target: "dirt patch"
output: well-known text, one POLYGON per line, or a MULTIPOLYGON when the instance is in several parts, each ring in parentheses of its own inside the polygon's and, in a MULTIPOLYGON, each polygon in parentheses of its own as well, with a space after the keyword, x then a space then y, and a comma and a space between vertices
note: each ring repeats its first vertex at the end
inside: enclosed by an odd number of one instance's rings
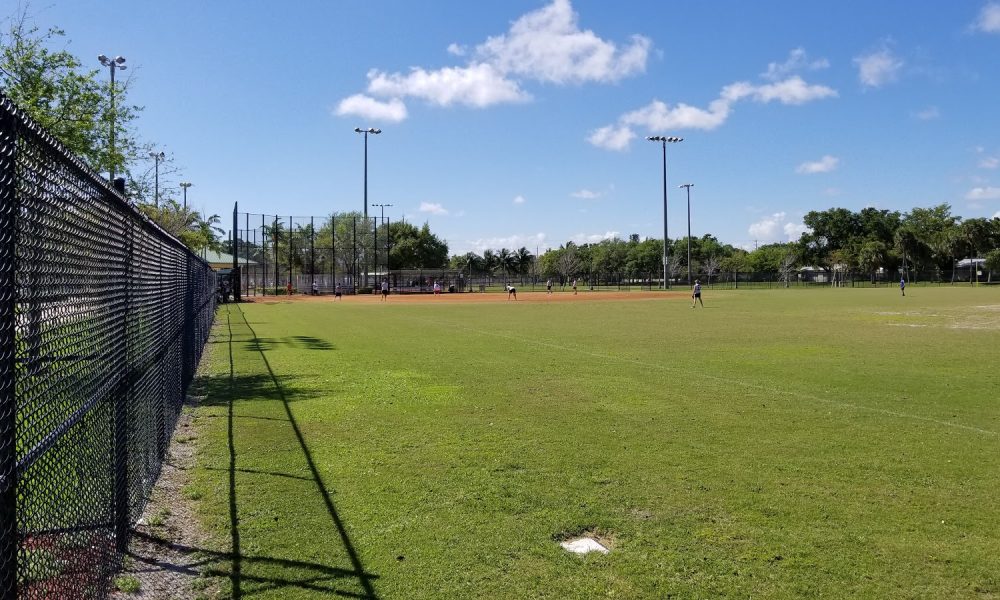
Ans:
POLYGON ((196 400, 189 398, 180 416, 158 480, 139 523, 135 526, 124 568, 119 577, 133 577, 139 581, 139 591, 132 593, 113 592, 111 598, 117 599, 167 600, 200 598, 211 599, 225 597, 216 580, 202 577, 202 569, 206 567, 206 556, 200 551, 206 538, 199 529, 193 505, 194 501, 184 495, 184 489, 190 482, 190 474, 195 462, 195 429, 191 412, 196 400))
MULTIPOLYGON (((597 301, 636 301, 664 299, 690 298, 690 292, 686 291, 581 291, 575 295, 571 292, 555 292, 549 295, 543 290, 534 291, 518 290, 516 302, 538 303, 590 302, 597 301)), ((515 302, 513 298, 508 299, 508 295, 503 292, 489 292, 481 293, 466 293, 418 294, 390 294, 385 303, 451 304, 515 302)), ((258 297, 248 296, 245 301, 267 304, 276 304, 297 302, 358 303, 382 303, 381 295, 377 294, 343 296, 341 300, 329 295, 312 296, 304 295, 258 297)))

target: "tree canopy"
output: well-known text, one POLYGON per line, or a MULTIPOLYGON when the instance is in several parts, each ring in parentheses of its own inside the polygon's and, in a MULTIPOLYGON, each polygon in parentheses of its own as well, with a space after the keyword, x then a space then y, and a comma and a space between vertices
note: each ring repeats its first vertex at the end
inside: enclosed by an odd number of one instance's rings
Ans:
POLYGON ((26 4, 7 17, 4 30, 0 31, 0 87, 7 96, 70 151, 97 172, 112 171, 124 174, 128 198, 142 207, 143 212, 194 250, 210 246, 218 249, 217 217, 204 218, 197 212, 184 209, 166 191, 166 178, 177 171, 168 154, 165 165, 160 161, 160 199, 156 199, 154 166, 148 155, 154 144, 141 141, 137 131, 137 119, 144 108, 129 103, 128 96, 133 83, 130 77, 117 79, 113 90, 116 101, 112 111, 109 74, 102 67, 86 68, 83 62, 65 48, 65 32, 57 27, 43 30, 33 23, 26 4), (110 132, 113 125, 115 133, 114 150, 110 144, 110 132), (177 223, 187 224, 178 230, 177 223))

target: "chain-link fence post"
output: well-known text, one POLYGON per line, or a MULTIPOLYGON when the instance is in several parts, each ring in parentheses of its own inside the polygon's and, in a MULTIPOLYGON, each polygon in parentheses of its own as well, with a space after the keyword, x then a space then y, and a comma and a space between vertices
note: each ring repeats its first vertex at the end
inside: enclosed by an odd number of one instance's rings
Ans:
MULTIPOLYGON (((235 302, 241 302, 241 271, 239 263, 239 243, 238 214, 238 202, 235 202, 233 212, 233 230, 232 239, 233 265, 231 277, 231 288, 232 288, 235 302)), ((248 250, 244 244, 245 252, 248 250)))
MULTIPOLYGON (((132 399, 132 369, 130 347, 129 317, 132 313, 130 304, 133 249, 134 223, 126 221, 127 234, 125 242, 124 263, 124 308, 121 329, 125 360, 119 383, 120 391, 114 395, 114 512, 114 526, 115 544, 117 551, 123 553, 127 551, 130 532, 128 518, 129 514, 128 447, 129 434, 128 419, 129 405, 132 399)), ((124 179, 115 179, 114 186, 124 197, 124 179)))
POLYGON ((16 181, 15 176, 16 128, 14 118, 3 114, 0 118, 0 600, 15 600, 17 593, 17 566, 18 544, 16 512, 16 498, 17 464, 15 436, 16 420, 15 377, 15 303, 16 181))

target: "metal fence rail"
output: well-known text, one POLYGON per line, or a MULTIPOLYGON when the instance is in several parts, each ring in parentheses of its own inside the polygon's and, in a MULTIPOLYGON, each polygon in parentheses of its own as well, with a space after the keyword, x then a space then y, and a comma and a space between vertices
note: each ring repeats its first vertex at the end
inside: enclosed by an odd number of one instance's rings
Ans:
POLYGON ((139 517, 158 472, 188 384, 192 378, 213 319, 215 302, 215 275, 206 264, 126 203, 120 195, 0 94, 0 598, 98 598, 106 596, 128 543, 131 525, 139 517))

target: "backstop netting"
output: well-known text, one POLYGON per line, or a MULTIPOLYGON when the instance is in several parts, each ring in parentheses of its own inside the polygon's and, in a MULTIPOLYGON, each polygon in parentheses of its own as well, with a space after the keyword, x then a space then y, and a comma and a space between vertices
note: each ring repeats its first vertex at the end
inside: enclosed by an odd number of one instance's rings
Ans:
POLYGON ((386 270, 388 259, 388 218, 365 217, 356 213, 334 213, 323 217, 309 216, 303 217, 244 213, 236 212, 234 216, 234 261, 240 272, 241 296, 285 294, 290 283, 294 293, 332 293, 339 285, 344 294, 375 286, 386 270))

